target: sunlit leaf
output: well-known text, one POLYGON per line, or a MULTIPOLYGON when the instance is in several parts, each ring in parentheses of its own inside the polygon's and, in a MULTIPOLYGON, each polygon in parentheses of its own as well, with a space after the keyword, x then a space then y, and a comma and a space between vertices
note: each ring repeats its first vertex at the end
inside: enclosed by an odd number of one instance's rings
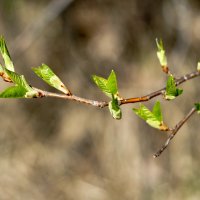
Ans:
POLYGON ((154 106, 152 112, 159 121, 162 122, 163 118, 162 120, 162 115, 160 103, 161 102, 157 101, 154 106))
POLYGON ((94 75, 92 76, 93 80, 97 86, 98 86, 101 91, 105 93, 105 94, 111 98, 112 98, 112 96, 109 89, 107 87, 107 82, 109 82, 105 79, 99 76, 94 75))
POLYGON ((153 108, 153 109, 152 113, 147 107, 142 104, 140 106, 138 109, 134 108, 133 107, 133 111, 136 112, 134 113, 144 120, 151 126, 157 129, 162 130, 166 130, 169 128, 163 123, 162 119, 162 115, 160 105, 159 101, 158 103, 157 101, 153 108))
POLYGON ((4 69, 7 75, 15 85, 15 86, 7 88, 2 94, 1 97, 8 98, 21 98, 23 97, 28 98, 32 98, 37 96, 38 92, 31 87, 27 82, 25 79, 24 75, 20 75, 7 69, 4 69))
POLYGON ((198 114, 200 114, 200 103, 195 103, 195 107, 197 111, 198 114))
POLYGON ((25 96, 27 92, 28 91, 24 88, 20 86, 12 86, 6 89, 1 93, 0 94, 0 98, 21 98, 25 97, 25 96))
POLYGON ((113 95, 118 98, 118 93, 117 80, 116 75, 114 71, 115 70, 112 70, 108 78, 109 79, 106 79, 102 77, 94 75, 92 76, 93 80, 97 86, 98 86, 101 91, 105 93, 105 94, 111 98, 112 98, 112 94, 113 95))
POLYGON ((119 105, 118 104, 118 100, 117 99, 113 97, 112 101, 109 102, 109 107, 108 105, 109 109, 109 110, 111 114, 114 119, 119 119, 117 120, 121 119, 122 115, 122 113, 119 105))
POLYGON ((165 54, 165 49, 164 48, 163 41, 160 39, 161 40, 157 39, 156 38, 157 49, 158 47, 157 56, 158 58, 161 66, 167 66, 167 58, 165 54))
POLYGON ((16 73, 6 69, 5 70, 7 74, 13 82, 13 83, 17 84, 17 85, 22 87, 26 89, 26 91, 31 91, 33 90, 29 85, 25 79, 24 75, 20 75, 16 73))
POLYGON ((167 82, 165 96, 164 94, 165 99, 170 100, 174 99, 178 96, 182 94, 183 90, 176 87, 176 84, 173 76, 171 74, 168 78, 167 82))
POLYGON ((198 62, 197 66, 197 70, 200 71, 200 62, 198 62))
POLYGON ((118 91, 117 82, 116 75, 114 71, 115 70, 112 70, 108 78, 107 83, 107 88, 109 89, 110 93, 115 95, 118 91))
POLYGON ((2 35, 1 37, 0 35, 0 52, 3 58, 5 64, 5 68, 11 71, 14 71, 14 66, 9 53, 5 40, 2 35))
POLYGON ((41 66, 36 68, 32 68, 36 75, 37 75, 42 79, 48 84, 53 87, 61 91, 66 94, 70 94, 70 92, 58 77, 47 65, 43 64, 41 66))

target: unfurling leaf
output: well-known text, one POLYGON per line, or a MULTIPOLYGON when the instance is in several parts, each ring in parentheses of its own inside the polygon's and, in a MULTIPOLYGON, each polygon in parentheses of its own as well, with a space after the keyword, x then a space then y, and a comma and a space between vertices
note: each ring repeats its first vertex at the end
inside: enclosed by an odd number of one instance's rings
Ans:
POLYGON ((160 102, 156 102, 154 106, 152 111, 150 111, 147 107, 142 104, 140 106, 138 109, 134 108, 133 107, 133 111, 136 112, 134 113, 144 120, 151 126, 157 129, 164 131, 168 130, 168 127, 163 123, 161 110, 160 106, 160 102))
POLYGON ((93 80, 97 86, 98 86, 101 91, 105 93, 105 94, 111 98, 112 98, 112 94, 111 96, 110 91, 107 87, 107 80, 102 77, 94 75, 92 76, 93 80))
POLYGON ((25 79, 24 75, 20 75, 16 73, 9 70, 5 69, 6 74, 9 76, 13 83, 17 84, 19 86, 23 87, 23 88, 27 90, 25 91, 29 91, 33 90, 29 85, 25 79))
POLYGON ((115 70, 112 70, 108 78, 108 79, 103 78, 99 76, 94 75, 92 76, 93 80, 97 86, 98 86, 101 91, 105 93, 105 94, 111 98, 112 98, 112 95, 114 95, 114 97, 118 97, 118 93, 117 80, 116 75, 114 71, 115 70))
POLYGON ((160 39, 161 40, 157 39, 156 38, 157 50, 158 48, 157 52, 157 56, 159 60, 160 64, 162 67, 166 67, 167 65, 167 58, 165 54, 165 50, 163 45, 163 41, 160 39))
POLYGON ((195 107, 197 111, 198 114, 200 114, 200 103, 195 103, 195 107))
POLYGON ((70 92, 58 77, 47 65, 43 64, 41 66, 36 68, 32 68, 36 75, 40 77, 42 79, 48 84, 53 87, 68 95, 72 94, 70 92))
POLYGON ((197 71, 200 71, 200 62, 198 62, 197 67, 197 71))
POLYGON ((173 76, 171 74, 168 78, 166 87, 166 91, 164 95, 164 96, 166 100, 170 100, 174 99, 178 96, 182 94, 183 90, 176 87, 176 84, 173 76))
POLYGON ((113 118, 118 120, 121 119, 122 115, 122 113, 120 107, 118 103, 118 100, 117 99, 113 97, 112 101, 110 101, 108 106, 109 108, 109 110, 113 118))
POLYGON ((9 53, 5 40, 2 35, 0 38, 0 52, 3 58, 5 64, 5 68, 11 71, 14 71, 14 66, 9 53))
POLYGON ((25 97, 26 93, 27 93, 26 89, 20 86, 12 86, 6 89, 1 93, 0 94, 0 98, 21 98, 25 97))
POLYGON ((15 85, 15 86, 10 87, 6 89, 1 93, 0 94, 0 98, 32 98, 37 96, 38 92, 36 91, 26 82, 25 77, 7 69, 5 69, 3 70, 7 73, 6 74, 15 85))
POLYGON ((114 71, 115 70, 112 70, 108 78, 107 83, 107 88, 109 89, 110 93, 114 95, 117 94, 118 90, 117 82, 116 75, 114 71))

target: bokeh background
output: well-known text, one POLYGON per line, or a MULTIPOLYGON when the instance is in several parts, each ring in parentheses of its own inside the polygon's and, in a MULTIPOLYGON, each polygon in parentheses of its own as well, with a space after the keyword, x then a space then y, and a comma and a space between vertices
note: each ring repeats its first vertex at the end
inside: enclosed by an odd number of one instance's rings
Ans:
MULTIPOLYGON (((195 115, 184 125, 166 151, 159 158, 155 159, 151 156, 163 143, 167 136, 163 133, 151 128, 133 113, 132 108, 140 105, 127 105, 122 107, 124 117, 119 121, 113 120, 107 109, 101 109, 63 100, 62 99, 0 99, 0 200, 45 200, 155 200, 187 200, 196 200, 200 198, 200 162, 199 157, 200 151, 199 116, 195 115)), ((106 96, 100 92, 90 79, 92 74, 107 77, 113 68, 117 74, 121 96, 128 98, 145 95, 164 86, 166 78, 159 65, 156 55, 155 37, 163 38, 171 71, 178 76, 194 71, 200 56, 200 2, 196 0, 157 0, 153 1, 143 0, 40 0, 0 0, 0 34, 5 36, 16 69, 19 73, 24 74, 31 84, 39 88, 51 91, 55 91, 35 76, 31 69, 44 63, 50 66, 61 78, 75 95, 98 100, 107 100, 106 96)), ((175 125, 191 108, 200 99, 199 90, 199 80, 198 78, 181 85, 184 91, 182 96, 170 102, 164 101, 161 97, 157 98, 162 104, 165 122, 171 126, 175 125)), ((144 104, 151 108, 156 99, 144 104)), ((5 88, 8 84, 1 81, 0 88, 5 88)))

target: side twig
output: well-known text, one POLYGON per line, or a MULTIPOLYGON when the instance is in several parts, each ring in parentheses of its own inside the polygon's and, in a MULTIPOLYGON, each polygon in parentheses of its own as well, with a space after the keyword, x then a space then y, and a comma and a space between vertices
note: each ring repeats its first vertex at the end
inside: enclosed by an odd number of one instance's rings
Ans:
POLYGON ((174 129, 172 129, 172 131, 164 145, 155 153, 153 157, 155 158, 161 155, 163 151, 167 148, 170 142, 174 137, 178 131, 189 118, 196 112, 196 108, 194 106, 183 119, 176 125, 174 129))

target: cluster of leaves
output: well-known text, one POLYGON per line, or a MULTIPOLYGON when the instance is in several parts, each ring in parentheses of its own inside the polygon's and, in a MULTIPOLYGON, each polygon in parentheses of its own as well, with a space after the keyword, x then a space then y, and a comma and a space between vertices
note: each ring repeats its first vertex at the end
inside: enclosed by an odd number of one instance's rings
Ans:
POLYGON ((108 78, 108 79, 103 78, 99 76, 93 75, 92 77, 94 81, 101 91, 105 93, 111 100, 109 103, 109 108, 110 112, 113 117, 113 118, 117 119, 121 119, 122 115, 122 114, 119 103, 120 103, 120 99, 118 89, 116 75, 114 71, 115 70, 112 70, 108 78))
MULTIPOLYGON (((26 80, 24 76, 19 74, 15 72, 15 69, 5 41, 3 37, 0 37, 0 52, 4 61, 4 65, 0 65, 0 75, 5 81, 10 82, 14 84, 13 86, 9 87, 0 93, 0 98, 29 98, 40 97, 39 90, 31 86, 26 80)), ((92 76, 93 80, 100 90, 110 98, 108 105, 109 110, 111 114, 114 119, 121 119, 122 115, 122 112, 120 107, 122 98, 119 95, 117 80, 114 70, 113 69, 107 79, 96 75, 92 76)), ((157 56, 163 71, 167 73, 167 78, 165 91, 163 95, 164 99, 168 100, 172 100, 182 94, 183 90, 178 88, 177 88, 175 79, 173 75, 169 73, 166 54, 162 40, 156 40, 157 48, 157 56)), ((160 102, 156 102, 151 112, 146 106, 142 104, 137 108, 133 108, 134 113, 142 119, 151 126, 157 129, 164 131, 168 131, 169 129, 167 125, 163 121, 163 116, 161 111, 160 102)), ((71 93, 57 75, 46 65, 42 64, 40 67, 32 68, 36 75, 40 77, 44 81, 51 86, 69 96, 72 95, 71 93)), ((196 103, 195 107, 199 114, 200 112, 200 103, 196 103)), ((198 63, 197 70, 200 71, 200 63, 198 63)))
MULTIPOLYGON (((5 41, 3 37, 0 37, 0 52, 4 61, 4 65, 0 65, 0 74, 5 81, 11 82, 15 85, 5 89, 0 95, 1 98, 31 98, 38 97, 39 95, 38 90, 37 90, 30 85, 26 80, 24 76, 19 74, 15 72, 15 69, 5 41)), ((55 88, 68 95, 70 93, 63 83, 62 82, 47 65, 43 64, 37 68, 33 68, 33 71, 41 78, 47 83, 51 86, 55 88)))
MULTIPOLYGON (((94 81, 101 91, 105 93, 106 95, 112 99, 109 103, 109 108, 113 118, 117 119, 121 119, 122 113, 121 114, 120 103, 120 99, 117 85, 117 81, 115 72, 112 70, 111 74, 109 75, 108 79, 105 79, 101 77, 94 75, 93 78, 94 81)), ((165 124, 164 124, 160 106, 160 102, 156 102, 153 108, 152 112, 145 106, 142 103, 139 108, 133 108, 134 113, 144 120, 151 126, 160 130, 164 130, 165 131, 169 129, 165 124)), ((172 74, 168 74, 168 77, 166 85, 166 89, 164 94, 164 98, 167 100, 171 100, 182 94, 183 90, 176 87, 176 84, 175 79, 172 74)), ((158 58, 161 66, 163 67, 163 66, 167 67, 167 60, 162 40, 156 40, 157 48, 158 48, 157 55, 158 58)))

